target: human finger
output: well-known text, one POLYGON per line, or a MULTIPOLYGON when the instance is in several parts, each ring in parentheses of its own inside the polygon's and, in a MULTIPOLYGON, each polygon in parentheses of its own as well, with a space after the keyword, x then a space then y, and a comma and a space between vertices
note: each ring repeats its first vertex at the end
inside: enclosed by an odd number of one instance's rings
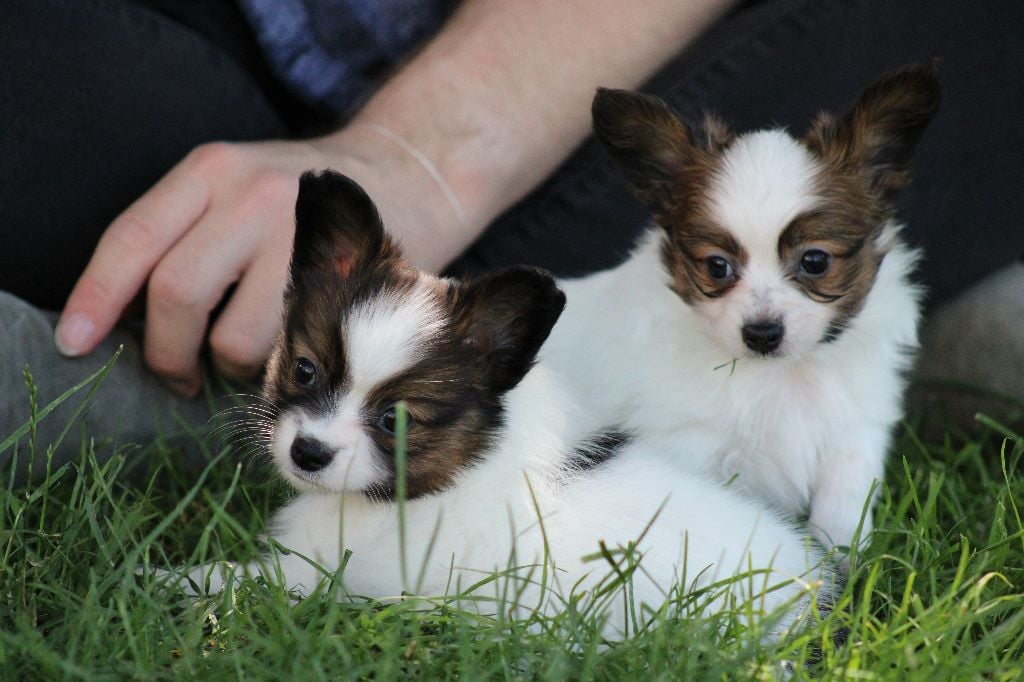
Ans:
POLYGON ((197 150, 176 166, 150 190, 123 212, 104 233, 89 263, 70 294, 56 329, 55 340, 59 350, 65 355, 75 356, 90 352, 116 323, 124 309, 142 287, 150 273, 166 252, 201 218, 207 207, 211 192, 208 178, 220 162, 207 146, 197 150))
POLYGON ((220 301, 230 285, 236 282, 247 266, 256 244, 250 228, 251 218, 236 214, 233 207, 208 212, 197 225, 172 248, 154 269, 148 285, 144 345, 146 364, 180 394, 193 395, 200 387, 199 353, 208 327, 210 314, 220 301))
POLYGON ((282 324, 283 293, 287 280, 290 237, 282 248, 268 251, 255 260, 240 280, 230 300, 215 322, 210 333, 210 349, 214 366, 225 376, 232 379, 251 379, 258 373, 270 352, 282 324))

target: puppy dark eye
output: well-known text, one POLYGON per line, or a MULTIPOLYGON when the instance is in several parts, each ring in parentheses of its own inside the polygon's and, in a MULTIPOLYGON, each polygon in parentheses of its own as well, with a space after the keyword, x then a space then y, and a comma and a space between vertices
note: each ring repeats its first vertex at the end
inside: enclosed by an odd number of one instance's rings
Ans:
POLYGON ((830 258, 829 254, 821 250, 813 249, 804 253, 800 262, 800 270, 807 274, 816 276, 824 274, 827 271, 830 264, 830 258))
POLYGON ((303 357, 297 360, 294 367, 293 378, 298 385, 306 387, 312 386, 315 382, 316 378, 316 366, 312 361, 303 357))
POLYGON ((732 277, 734 273, 734 269, 726 258, 719 256, 711 256, 706 259, 706 265, 709 276, 716 280, 724 280, 732 277))
MULTIPOLYGON (((396 408, 392 405, 380 415, 377 424, 378 428, 389 435, 395 435, 397 424, 396 408)), ((411 427, 413 423, 412 416, 406 412, 406 425, 407 429, 411 427)))

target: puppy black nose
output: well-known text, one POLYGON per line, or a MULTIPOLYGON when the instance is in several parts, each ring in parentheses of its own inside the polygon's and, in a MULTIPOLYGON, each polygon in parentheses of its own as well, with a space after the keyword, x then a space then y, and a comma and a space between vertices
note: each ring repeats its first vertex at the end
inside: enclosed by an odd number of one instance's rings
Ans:
POLYGON ((742 337, 747 347, 756 352, 763 354, 771 353, 780 345, 784 335, 784 325, 778 322, 757 322, 744 325, 742 329, 742 337))
POLYGON ((333 458, 333 451, 325 444, 317 439, 305 437, 297 437, 293 443, 290 453, 292 459, 299 468, 308 472, 315 472, 327 466, 333 458))

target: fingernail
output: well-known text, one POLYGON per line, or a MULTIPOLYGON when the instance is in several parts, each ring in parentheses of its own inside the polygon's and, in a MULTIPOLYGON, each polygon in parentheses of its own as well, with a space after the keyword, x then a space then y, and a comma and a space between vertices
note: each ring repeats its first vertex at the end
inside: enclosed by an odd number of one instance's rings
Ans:
POLYGON ((58 351, 65 356, 74 357, 81 355, 86 346, 90 342, 94 327, 92 322, 84 313, 73 313, 60 319, 55 332, 55 341, 58 351))
POLYGON ((194 397, 198 392, 200 387, 199 383, 195 381, 174 379, 165 379, 165 384, 174 392, 187 398, 194 397))

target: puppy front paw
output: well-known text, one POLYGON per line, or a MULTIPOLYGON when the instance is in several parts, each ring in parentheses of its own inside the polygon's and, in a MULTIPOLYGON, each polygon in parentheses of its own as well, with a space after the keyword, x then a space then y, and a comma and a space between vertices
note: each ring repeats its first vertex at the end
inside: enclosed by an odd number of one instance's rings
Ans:
POLYGON ((873 527, 871 510, 862 507, 859 513, 854 510, 858 509, 850 503, 845 509, 838 503, 832 507, 819 506, 813 507, 808 523, 812 533, 825 549, 834 552, 837 564, 844 573, 849 569, 850 554, 865 548, 869 542, 873 527))

